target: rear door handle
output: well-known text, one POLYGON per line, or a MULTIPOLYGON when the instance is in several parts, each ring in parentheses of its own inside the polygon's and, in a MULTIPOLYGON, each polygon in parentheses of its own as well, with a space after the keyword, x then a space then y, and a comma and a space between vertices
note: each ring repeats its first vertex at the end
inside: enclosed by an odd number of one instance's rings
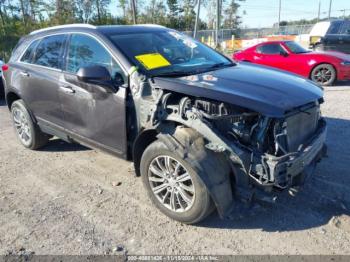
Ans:
POLYGON ((29 77, 30 76, 28 72, 24 71, 21 71, 21 75, 27 77, 29 77))
POLYGON ((60 88, 64 93, 68 93, 71 94, 75 93, 75 91, 72 87, 68 86, 60 86, 60 88))

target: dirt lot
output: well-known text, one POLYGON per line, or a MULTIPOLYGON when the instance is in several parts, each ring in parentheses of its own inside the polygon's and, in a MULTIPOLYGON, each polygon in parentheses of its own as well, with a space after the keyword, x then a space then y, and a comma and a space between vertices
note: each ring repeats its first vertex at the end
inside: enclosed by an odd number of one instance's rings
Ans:
POLYGON ((141 179, 135 177, 130 163, 97 151, 55 140, 51 141, 49 145, 40 151, 25 150, 16 139, 4 101, 0 103, 0 254, 24 252, 34 252, 38 254, 104 254, 108 253, 151 254, 350 254, 350 105, 350 88, 349 84, 326 89, 323 113, 327 118, 329 126, 328 133, 329 156, 317 167, 316 174, 295 198, 283 194, 275 206, 257 208, 247 216, 228 221, 221 221, 216 213, 198 226, 187 226, 171 220, 164 216, 151 205, 142 186, 141 179))

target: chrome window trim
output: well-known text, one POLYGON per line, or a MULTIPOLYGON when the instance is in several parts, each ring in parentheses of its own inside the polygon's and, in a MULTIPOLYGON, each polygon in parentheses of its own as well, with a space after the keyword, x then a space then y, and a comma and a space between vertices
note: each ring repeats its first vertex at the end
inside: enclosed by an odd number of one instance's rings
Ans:
POLYGON ((40 65, 34 64, 29 63, 20 61, 19 63, 26 65, 34 66, 37 67, 50 70, 58 72, 63 72, 63 70, 61 69, 54 68, 40 65))
MULTIPOLYGON (((44 38, 51 36, 58 35, 67 35, 69 36, 75 34, 80 34, 85 35, 94 39, 100 44, 101 44, 103 48, 107 50, 107 51, 116 62, 121 69, 124 73, 127 78, 129 76, 128 71, 120 62, 119 60, 105 43, 97 37, 89 33, 84 32, 80 32, 68 31, 66 32, 62 32, 49 34, 38 37, 33 38, 21 54, 17 60, 18 63, 28 65, 32 65, 43 68, 48 69, 55 71, 64 72, 72 74, 72 73, 65 70, 63 69, 58 69, 45 66, 43 66, 31 63, 23 62, 21 60, 24 54, 32 43, 37 40, 40 40, 38 44, 40 44, 40 41, 44 38)), ((75 76, 76 74, 73 73, 75 76)))
POLYGON ((32 35, 43 32, 56 29, 73 28, 73 27, 82 28, 87 28, 96 29, 97 27, 93 25, 87 24, 65 24, 67 25, 62 25, 54 26, 46 28, 39 29, 31 32, 29 35, 32 35))
POLYGON ((39 45, 43 38, 44 38, 57 35, 67 35, 67 33, 63 33, 61 32, 59 33, 49 34, 44 36, 33 38, 26 47, 17 60, 17 63, 34 66, 41 68, 52 70, 57 72, 61 72, 64 70, 60 69, 54 68, 40 65, 32 63, 24 62, 20 60, 23 58, 23 57, 28 48, 30 47, 32 43, 38 40, 40 40, 39 41, 37 45, 39 45))

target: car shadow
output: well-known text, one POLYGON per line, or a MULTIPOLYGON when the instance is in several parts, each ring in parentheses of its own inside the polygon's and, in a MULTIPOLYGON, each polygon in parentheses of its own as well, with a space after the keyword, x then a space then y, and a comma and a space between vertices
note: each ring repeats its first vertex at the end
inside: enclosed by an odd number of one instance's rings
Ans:
POLYGON ((349 87, 350 85, 350 81, 338 81, 332 86, 334 87, 341 86, 345 86, 349 87))
POLYGON ((6 102, 5 99, 0 98, 0 106, 6 106, 6 102))
POLYGON ((258 228, 270 232, 295 231, 318 227, 329 223, 333 217, 344 215, 350 216, 350 178, 349 165, 350 159, 348 153, 350 146, 350 121, 344 119, 326 118, 328 124, 327 143, 328 151, 327 155, 318 165, 314 174, 306 183, 302 189, 296 196, 292 197, 287 192, 281 193, 275 204, 267 205, 256 204, 241 215, 241 210, 237 209, 233 214, 232 219, 221 220, 216 212, 196 226, 203 227, 233 229, 254 229, 258 228))
POLYGON ((82 145, 75 143, 69 143, 58 138, 52 138, 54 139, 50 139, 49 143, 45 146, 43 148, 39 149, 39 151, 54 152, 61 152, 80 151, 84 151, 93 150, 82 145))

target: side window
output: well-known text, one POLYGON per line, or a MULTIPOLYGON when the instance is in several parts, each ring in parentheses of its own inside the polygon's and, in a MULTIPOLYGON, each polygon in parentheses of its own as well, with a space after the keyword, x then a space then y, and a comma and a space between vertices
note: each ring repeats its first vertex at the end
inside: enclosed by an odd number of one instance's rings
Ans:
POLYGON ((327 34, 339 34, 340 32, 341 27, 342 25, 342 21, 335 21, 331 22, 331 24, 327 32, 327 34))
POLYGON ((33 60, 33 63, 39 65, 59 69, 61 68, 62 56, 62 51, 64 44, 65 39, 64 35, 53 35, 55 36, 51 36, 43 38, 38 45, 37 50, 36 48, 35 56, 33 60))
POLYGON ((256 49, 258 53, 267 54, 280 54, 281 51, 283 51, 282 46, 281 48, 280 44, 265 44, 267 45, 262 45, 258 47, 256 49))
POLYGON ((350 34, 350 21, 346 20, 348 21, 344 21, 341 31, 342 34, 350 34))
POLYGON ((35 41, 31 43, 29 47, 28 47, 20 60, 20 61, 28 63, 31 63, 32 57, 34 55, 34 51, 39 41, 40 40, 35 40, 35 41))
POLYGON ((124 83, 126 80, 125 75, 120 67, 113 58, 107 50, 96 40, 91 37, 84 35, 78 34, 74 34, 71 38, 68 50, 67 68, 66 69, 68 72, 75 73, 82 67, 98 65, 106 67, 109 71, 111 73, 112 79, 120 81, 119 77, 122 77, 124 83))

